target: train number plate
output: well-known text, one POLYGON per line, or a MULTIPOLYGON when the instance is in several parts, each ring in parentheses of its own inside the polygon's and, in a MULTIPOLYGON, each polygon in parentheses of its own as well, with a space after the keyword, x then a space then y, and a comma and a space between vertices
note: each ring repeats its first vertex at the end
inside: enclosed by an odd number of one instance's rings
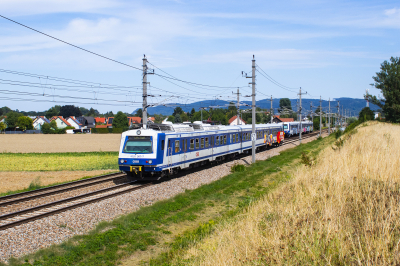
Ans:
POLYGON ((139 163, 139 160, 133 160, 132 163, 139 163))

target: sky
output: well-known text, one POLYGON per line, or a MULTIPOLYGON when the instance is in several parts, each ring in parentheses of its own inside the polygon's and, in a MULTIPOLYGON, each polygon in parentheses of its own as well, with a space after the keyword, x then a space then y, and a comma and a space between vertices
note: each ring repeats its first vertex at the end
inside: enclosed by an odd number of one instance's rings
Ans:
POLYGON ((150 71, 154 70, 155 75, 147 75, 149 84, 148 94, 155 97, 148 97, 149 105, 176 103, 182 104, 209 99, 236 100, 234 93, 239 88, 242 100, 250 100, 251 88, 249 84, 252 80, 242 76, 242 70, 250 77, 253 54, 256 61, 256 99, 275 98, 296 98, 300 86, 306 98, 322 98, 326 100, 340 97, 363 98, 366 88, 374 95, 379 95, 379 91, 370 85, 382 62, 400 55, 400 3, 396 1, 330 1, 308 0, 284 1, 197 1, 175 0, 153 1, 81 0, 1 0, 1 15, 75 45, 134 67, 119 64, 52 39, 0 17, 0 105, 24 111, 44 111, 55 105, 73 104, 77 106, 97 109, 101 112, 114 111, 130 112, 142 106, 142 60, 145 53, 150 71), (271 77, 280 87, 266 78, 271 77))

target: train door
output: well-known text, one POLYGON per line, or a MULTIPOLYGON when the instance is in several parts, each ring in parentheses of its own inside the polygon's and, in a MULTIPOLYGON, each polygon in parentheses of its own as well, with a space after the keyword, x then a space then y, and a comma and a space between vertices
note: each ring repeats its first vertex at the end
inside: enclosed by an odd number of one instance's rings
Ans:
POLYGON ((181 139, 179 142, 179 147, 181 152, 180 155, 180 159, 182 167, 182 168, 186 168, 187 167, 186 163, 187 157, 187 139, 181 139))
POLYGON ((172 164, 172 149, 173 149, 172 145, 173 145, 171 140, 169 138, 168 143, 168 147, 167 151, 168 157, 168 168, 170 168, 172 164))

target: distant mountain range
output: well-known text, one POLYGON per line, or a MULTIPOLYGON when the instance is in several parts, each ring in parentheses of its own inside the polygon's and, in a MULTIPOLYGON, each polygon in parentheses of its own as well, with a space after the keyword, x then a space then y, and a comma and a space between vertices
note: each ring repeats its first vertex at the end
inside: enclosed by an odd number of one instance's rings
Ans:
MULTIPOLYGON (((163 106, 152 107, 148 108, 148 113, 152 115, 157 114, 167 115, 171 115, 175 107, 179 106, 186 112, 190 112, 194 107, 197 112, 201 107, 228 108, 226 105, 229 104, 229 101, 217 100, 207 100, 203 101, 194 102, 189 104, 183 105, 179 103, 171 104, 167 107, 163 106)), ((331 112, 337 112, 337 101, 339 101, 340 109, 345 109, 351 112, 352 115, 358 114, 366 105, 365 99, 349 98, 344 97, 331 100, 331 112)), ((312 103, 313 108, 314 112, 316 108, 319 107, 320 101, 319 99, 302 99, 302 104, 303 110, 310 110, 311 104, 312 103)), ((264 99, 256 102, 257 107, 265 109, 270 109, 270 100, 264 99)), ((298 99, 291 99, 292 110, 296 110, 298 99)), ((249 109, 251 105, 251 101, 241 101, 241 103, 247 104, 250 106, 241 106, 240 109, 249 109)), ((273 107, 275 110, 279 107, 279 103, 280 99, 273 99, 273 107)), ((322 108, 328 107, 329 103, 330 102, 322 100, 322 108)), ((379 109, 379 107, 370 103, 370 107, 373 111, 379 109)), ((136 113, 137 109, 132 112, 132 114, 136 113)), ((324 112, 327 110, 323 108, 324 112)))

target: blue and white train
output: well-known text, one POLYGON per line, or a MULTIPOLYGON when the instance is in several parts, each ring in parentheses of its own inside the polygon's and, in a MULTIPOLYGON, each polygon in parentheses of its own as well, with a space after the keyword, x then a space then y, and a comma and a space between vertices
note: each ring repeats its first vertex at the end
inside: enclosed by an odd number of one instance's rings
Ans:
MULTIPOLYGON (((146 129, 142 128, 134 130, 130 130, 122 133, 119 154, 119 169, 122 171, 135 178, 150 179, 158 179, 166 175, 174 174, 179 170, 188 169, 216 161, 220 161, 244 153, 251 153, 252 143, 251 139, 252 125, 232 126, 226 126, 202 124, 201 122, 196 122, 192 124, 149 124, 146 129)), ((280 145, 284 140, 283 123, 278 124, 257 124, 255 137, 257 149, 264 149, 268 147, 280 145)))
MULTIPOLYGON (((300 122, 284 122, 283 124, 285 136, 288 137, 295 136, 293 135, 298 135, 300 132, 300 122)), ((302 133, 309 133, 313 131, 313 124, 312 122, 304 121, 306 122, 301 122, 302 133)))

